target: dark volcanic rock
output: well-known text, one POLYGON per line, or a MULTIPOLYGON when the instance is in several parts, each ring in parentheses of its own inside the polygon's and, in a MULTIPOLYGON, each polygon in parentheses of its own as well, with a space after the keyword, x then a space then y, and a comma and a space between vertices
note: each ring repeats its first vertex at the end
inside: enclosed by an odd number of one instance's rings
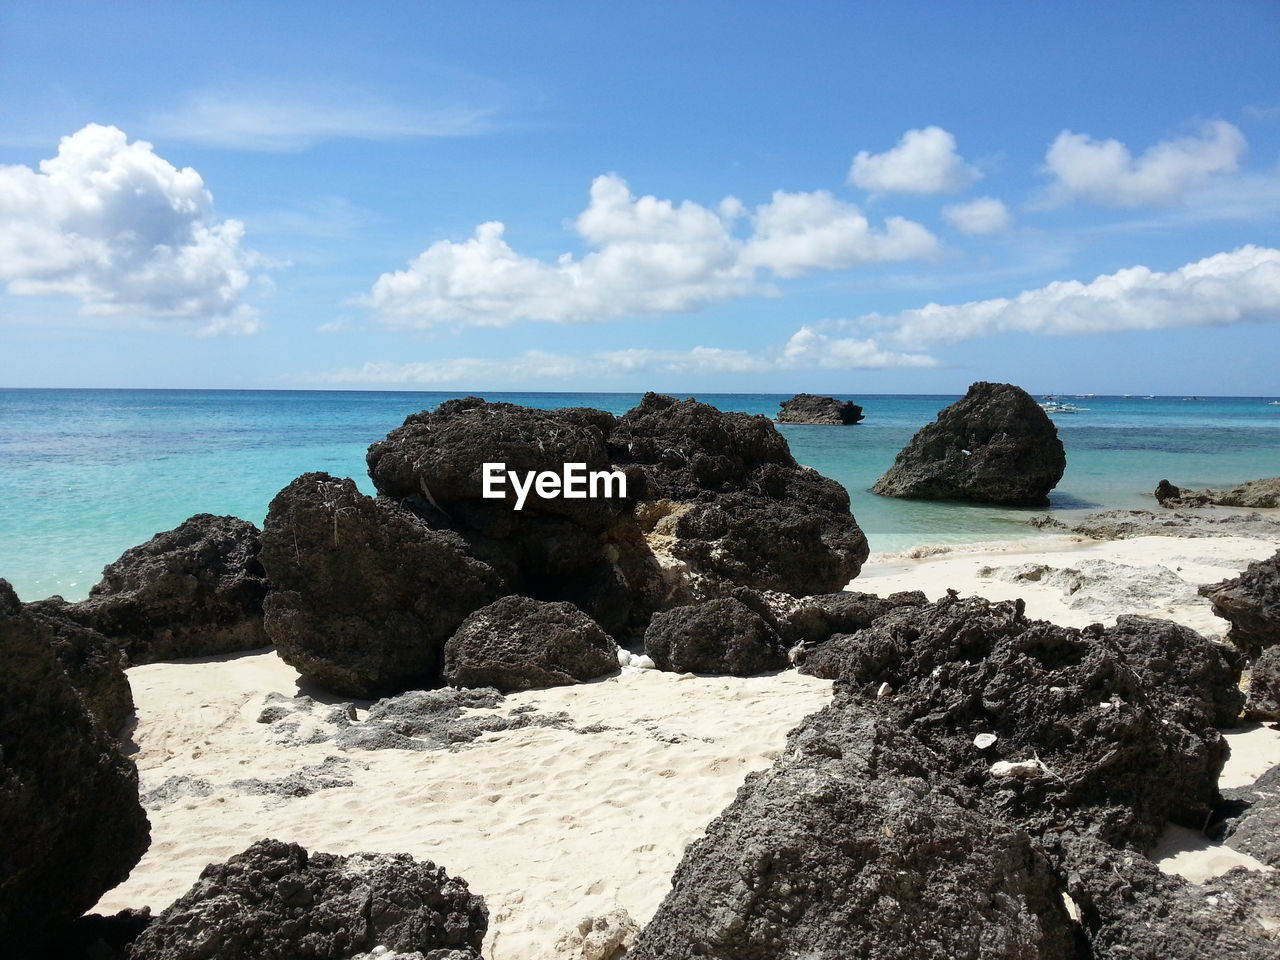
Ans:
POLYGON ((784 668, 788 665, 787 652, 778 634, 762 616, 737 598, 722 598, 699 604, 683 606, 655 615, 645 633, 645 650, 659 670, 747 676, 784 668))
POLYGON ((103 570, 103 579, 91 590, 89 600, 70 606, 75 617, 120 644, 134 664, 249 650, 266 646, 262 609, 268 587, 259 558, 259 532, 254 525, 236 518, 200 514, 130 550, 103 570))
POLYGON ((1196 508, 1208 505, 1211 501, 1206 491, 1202 494, 1180 488, 1172 484, 1166 479, 1162 479, 1158 484, 1154 492, 1154 496, 1160 506, 1167 509, 1188 508, 1196 508))
MULTIPOLYGON (((786 615, 783 624, 783 638, 791 645, 815 645, 822 644, 836 634, 852 633, 870 626, 879 617, 903 606, 917 607, 926 605, 929 601, 922 591, 902 591, 883 598, 869 593, 845 592, 815 595, 806 598, 786 615)), ((812 656, 812 652, 805 652, 804 657, 812 656)))
POLYGON ((571 604, 546 602, 510 595, 471 613, 445 645, 443 677, 450 685, 461 687, 493 687, 504 692, 574 684, 618 671, 618 646, 598 624, 571 604))
POLYGON ((780 411, 777 417, 778 422, 800 424, 845 425, 856 424, 864 419, 862 407, 849 401, 841 401, 834 398, 807 394, 797 394, 791 399, 780 403, 780 411))
POLYGON ((915 499, 968 501, 1032 506, 1044 504, 1065 470, 1065 454, 1054 423, 1026 391, 1009 384, 973 383, 964 398, 941 411, 936 421, 923 427, 897 456, 891 469, 872 487, 876 494, 915 499))
MULTIPOLYGON (((1227 799, 1223 806, 1232 816, 1210 832, 1231 847, 1275 868, 1280 869, 1280 763, 1265 771, 1252 785, 1223 792, 1227 799)), ((1280 902, 1275 905, 1280 912, 1280 902)))
POLYGON ((0 839, 0 942, 6 950, 37 952, 45 938, 92 906, 102 894, 124 880, 145 851, 149 841, 149 825, 139 801, 137 772, 94 718, 55 657, 55 630, 39 617, 25 615, 8 582, 0 581, 0 839))
POLYGON ((1037 836, 1071 828, 1115 844, 1151 845, 1169 819, 1199 830, 1218 799, 1217 779, 1228 752, 1226 742, 1207 722, 1231 710, 1230 690, 1193 688, 1200 681, 1234 687, 1230 662, 1213 643, 1156 622, 1126 617, 1126 624, 1104 632, 1099 625, 1079 631, 1025 618, 1021 601, 997 603, 951 596, 925 608, 894 610, 857 634, 832 638, 800 670, 836 679, 837 696, 851 696, 888 713, 936 753, 937 767, 1037 836), (1176 643, 1178 665, 1150 655, 1149 648, 1165 639, 1176 643), (994 735, 995 741, 984 748, 973 743, 978 734, 994 735))
POLYGON ((1063 866, 1069 894, 1079 908, 1092 960, 1203 960, 1229 957, 1235 960, 1272 960, 1280 951, 1276 919, 1280 911, 1280 873, 1251 872, 1238 868, 1203 884, 1191 884, 1178 877, 1165 874, 1143 856, 1085 839, 1072 839, 1068 844, 1063 866))
POLYGON ((469 892, 466 883, 428 861, 418 861, 405 854, 357 853, 347 858, 323 853, 309 854, 301 846, 263 839, 224 863, 207 866, 193 888, 160 914, 132 946, 131 960, 334 960, 384 946, 396 952, 420 951, 427 960, 478 960, 489 919, 483 899, 469 892))
POLYGON ((1272 557, 1252 563, 1237 577, 1200 587, 1199 593, 1209 599, 1215 614, 1231 622, 1228 639, 1247 652, 1256 653, 1264 648, 1280 643, 1280 550, 1272 557))
POLYGON ((466 544, 455 533, 434 530, 394 501, 364 497, 349 479, 339 480, 321 472, 298 477, 272 500, 262 536, 262 557, 274 588, 266 603, 266 630, 283 659, 309 679, 341 694, 364 697, 438 684, 444 644, 468 614, 503 594, 503 584, 492 568, 472 556, 466 544))
POLYGON ((711 823, 705 836, 689 847, 674 876, 670 892, 627 956, 636 960, 683 960, 690 957, 748 960, 803 957, 807 960, 953 960, 959 956, 981 960, 1066 960, 1077 957, 1071 925, 1049 866, 1023 832, 984 812, 966 809, 955 788, 934 776, 928 751, 890 722, 833 706, 812 716, 790 734, 785 752, 770 770, 750 775, 732 804, 711 823))
POLYGON ((70 680, 84 699, 87 706, 108 734, 117 734, 134 711, 131 689, 125 670, 127 659, 122 650, 108 638, 74 620, 70 606, 57 597, 24 605, 24 614, 52 630, 52 641, 54 652, 70 680))
POLYGON ((1247 697, 1244 709, 1246 718, 1251 720, 1268 721, 1280 721, 1280 645, 1273 645, 1260 653, 1251 666, 1247 697))

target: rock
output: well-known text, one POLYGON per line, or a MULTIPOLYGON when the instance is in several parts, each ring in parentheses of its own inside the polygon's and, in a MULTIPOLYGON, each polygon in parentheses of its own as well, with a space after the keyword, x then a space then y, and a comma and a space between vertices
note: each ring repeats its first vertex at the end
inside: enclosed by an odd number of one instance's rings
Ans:
POLYGON ((55 631, 42 617, 26 615, 8 582, 0 580, 0 838, 0 942, 6 949, 38 951, 47 938, 95 904, 102 894, 124 880, 149 845, 149 826, 139 801, 137 772, 88 709, 54 654, 55 631))
POLYGON ((884 598, 870 593, 839 592, 806 597, 783 617, 783 636, 789 644, 819 645, 837 634, 851 633, 869 626, 879 617, 893 610, 907 606, 923 606, 929 602, 922 591, 901 591, 884 598))
POLYGON ((1078 906, 1088 943, 1088 955, 1095 960, 1202 960, 1221 957, 1243 960, 1272 960, 1280 947, 1280 873, 1263 874, 1236 868, 1203 884, 1191 884, 1179 877, 1164 874, 1151 861, 1131 851, 1117 850, 1094 840, 1071 839, 1062 866, 1071 900, 1078 906))
POLYGON ((427 960, 479 958, 489 916, 483 900, 469 891, 467 884, 429 861, 419 861, 405 854, 357 853, 347 857, 308 852, 299 845, 263 839, 225 862, 206 867, 194 887, 159 915, 133 945, 130 960, 299 960, 344 958, 382 946, 397 952, 420 951, 427 960))
POLYGON ((112 916, 89 914, 78 918, 61 930, 45 952, 44 957, 63 960, 126 960, 128 948, 153 920, 149 908, 144 907, 140 910, 126 909, 112 916))
POLYGON ((116 735, 135 711, 131 689, 125 670, 127 659, 121 649, 108 638, 74 620, 66 602, 57 597, 24 605, 24 615, 40 622, 51 630, 53 650, 70 681, 83 698, 87 707, 108 734, 116 735))
POLYGON ((265 606, 266 631, 282 658, 309 680, 342 695, 365 697, 439 684, 444 644, 468 615, 502 594, 505 586, 493 569, 473 556, 465 542, 455 533, 430 529, 422 520, 389 499, 363 496, 351 480, 339 480, 321 472, 299 476, 272 500, 262 535, 262 559, 274 587, 265 606))
POLYGON ((459 687, 492 687, 505 692, 575 684, 617 672, 618 668, 618 646, 598 624, 571 604, 546 602, 518 596, 507 596, 471 613, 445 645, 443 676, 449 684, 459 687))
POLYGON ((254 525, 234 517, 199 514, 131 549, 103 570, 103 579, 91 589, 88 599, 69 608, 77 619, 115 641, 125 650, 132 664, 251 650, 269 645, 263 629, 263 603, 268 587, 259 558, 259 531, 254 525))
POLYGON ((1246 719, 1258 721, 1273 721, 1280 722, 1280 645, 1274 645, 1262 651, 1254 661, 1251 667, 1244 714, 1246 719))
POLYGON ((1252 563, 1237 577, 1200 587, 1199 592, 1209 600, 1215 614, 1232 623, 1227 638, 1248 653, 1255 654, 1267 647, 1280 643, 1280 550, 1272 557, 1252 563))
POLYGON ((975 383, 963 397, 938 414, 938 419, 919 430, 871 491, 889 497, 928 500, 972 500, 976 503, 1002 503, 1028 508, 1048 503, 1048 494, 1062 477, 1067 461, 1055 425, 1026 391, 1010 384, 975 383))
POLYGON ((889 471, 876 482, 872 491, 881 495, 914 499, 968 501, 1028 506, 1043 505, 1065 470, 1065 453, 1053 422, 1028 393, 1013 385, 978 382, 970 387, 965 397, 941 411, 935 422, 924 426, 898 455, 889 471))
POLYGON ((841 401, 834 398, 801 393, 780 404, 780 411, 777 417, 778 422, 798 424, 849 425, 858 423, 864 419, 862 407, 849 401, 841 401))
POLYGON ((1079 631, 1025 618, 1021 601, 993 603, 980 598, 961 600, 953 595, 926 607, 895 610, 854 635, 834 637, 799 670, 836 680, 837 698, 852 698, 858 709, 877 710, 917 737, 936 755, 937 774, 974 789, 985 802, 1038 837, 1070 828, 1114 844, 1153 845, 1168 819, 1199 829, 1218 800, 1217 779, 1228 752, 1223 736, 1209 724, 1238 707, 1230 652, 1176 625, 1132 617, 1106 632, 1098 625, 1079 631), (1044 774, 1024 777, 993 776, 992 763, 1041 762, 1044 774), (1000 739, 986 751, 971 749, 976 733, 994 733, 1000 739), (1164 660, 1150 651, 1166 641, 1173 646, 1164 660), (876 692, 886 682, 894 695, 877 699, 876 692))
POLYGON ((1175 486, 1167 480, 1161 480, 1155 492, 1156 500, 1164 507, 1196 507, 1208 505, 1216 505, 1249 508, 1280 508, 1280 478, 1267 478, 1244 483, 1225 491, 1203 490, 1196 491, 1175 486))
POLYGON ((891 722, 833 705, 810 717, 789 735, 785 751, 769 770, 750 775, 733 802, 686 851, 667 895, 627 956, 629 960, 701 957, 728 960, 799 957, 809 960, 951 960, 955 958, 1065 960, 1077 957, 1072 927, 1048 864, 1022 832, 986 812, 968 809, 956 786, 932 776, 929 752, 891 722))
POLYGON ((760 614, 736 598, 722 598, 700 604, 678 607, 654 616, 645 635, 645 651, 659 669, 669 671, 747 676, 785 668, 788 664, 786 648, 778 634, 760 614))
POLYGON ((612 960, 626 955, 639 931, 639 927, 625 908, 616 907, 604 914, 586 917, 580 921, 574 930, 561 937, 556 946, 557 955, 576 960, 612 960))
POLYGON ((1233 815, 1210 833, 1229 847, 1280 870, 1280 763, 1273 766, 1247 787, 1224 791, 1227 801, 1224 805, 1233 815))
POLYGON ((1280 522, 1255 514, 1242 515, 1230 514, 1220 516, 1189 513, 1158 514, 1143 510, 1116 510, 1090 514, 1068 527, 1071 532, 1100 540, 1128 539, 1146 536, 1205 537, 1235 536, 1262 539, 1280 540, 1280 522))
POLYGON ((1134 609, 1176 605, 1205 606, 1195 586, 1182 579, 1177 573, 1163 565, 1140 566, 1116 563, 1107 560, 1086 558, 1079 560, 1067 567, 1055 567, 1047 564, 1029 563, 996 567, 981 567, 976 572, 979 577, 998 579, 1013 583, 1036 583, 1059 591, 1066 607, 1107 616, 1134 609))

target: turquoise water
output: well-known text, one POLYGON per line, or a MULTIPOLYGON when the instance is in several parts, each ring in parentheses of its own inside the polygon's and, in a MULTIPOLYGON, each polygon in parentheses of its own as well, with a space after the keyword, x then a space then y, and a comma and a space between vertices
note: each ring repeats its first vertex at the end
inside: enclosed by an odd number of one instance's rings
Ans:
MULTIPOLYGON (((366 492, 373 492, 364 469, 364 450, 411 414, 457 394, 388 392, 0 390, 0 572, 26 601, 58 593, 72 599, 83 598, 106 564, 126 549, 198 512, 237 515, 261 525, 271 496, 298 474, 315 469, 354 478, 366 492)), ((1089 409, 1055 418, 1068 453, 1067 474, 1051 498, 1054 511, 1152 506, 1150 492, 1163 476, 1185 486, 1223 486, 1280 473, 1280 409, 1259 398, 1156 399, 1099 397, 1071 401, 1089 409)), ((873 496, 868 489, 914 432, 956 396, 853 396, 867 411, 864 423, 848 428, 780 425, 797 459, 844 484, 874 551, 898 550, 921 543, 951 543, 1042 535, 1020 522, 1040 511, 904 501, 873 496)), ((622 414, 640 398, 635 394, 490 394, 486 397, 539 407, 592 406, 622 414)), ((721 409, 773 415, 784 396, 739 394, 698 396, 721 409)))

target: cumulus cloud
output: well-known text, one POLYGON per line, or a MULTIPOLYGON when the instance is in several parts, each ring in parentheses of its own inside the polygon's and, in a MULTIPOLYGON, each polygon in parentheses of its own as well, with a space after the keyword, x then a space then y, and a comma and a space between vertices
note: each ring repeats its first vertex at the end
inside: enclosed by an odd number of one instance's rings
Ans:
POLYGON ((737 198, 727 198, 714 210, 689 201, 678 204, 651 196, 636 197, 621 177, 605 174, 592 182, 588 207, 573 221, 573 229, 593 250, 580 258, 567 253, 550 262, 519 255, 507 242, 502 222, 482 223, 467 241, 436 241, 404 270, 381 274, 364 301, 387 326, 412 329, 444 324, 503 326, 526 320, 565 323, 607 320, 621 316, 691 311, 710 303, 773 290, 760 273, 761 269, 788 278, 815 269, 837 269, 868 262, 928 256, 936 250, 936 240, 922 225, 891 217, 882 231, 874 229, 858 210, 826 194, 778 194, 750 216, 755 232, 744 240, 734 231, 748 210, 737 198))
POLYGON ((1168 272, 1158 272, 1140 265, 1097 277, 1092 282, 1060 281, 1010 297, 950 305, 932 304, 890 316, 868 315, 854 322, 859 325, 893 329, 893 338, 906 346, 1015 332, 1046 334, 1080 334, 1228 325, 1252 321, 1280 320, 1280 250, 1250 246, 1208 257, 1168 272))
POLYGON ((983 235, 1007 231, 1012 225, 1012 218, 1005 204, 1000 200, 989 197, 982 197, 969 202, 945 206, 943 210, 943 217, 953 228, 966 235, 983 235))
POLYGON ((1079 196, 1100 204, 1118 207, 1174 204, 1189 191, 1202 185, 1214 175, 1235 171, 1247 145, 1240 130, 1225 120, 1205 124, 1197 136, 1168 140, 1153 145, 1135 159, 1123 142, 1112 139, 1098 141, 1087 135, 1063 130, 1047 150, 1046 169, 1055 179, 1050 191, 1060 198, 1079 196))
POLYGON ((855 156, 849 174, 849 182, 865 190, 876 192, 904 192, 928 194, 960 191, 982 177, 982 173, 964 161, 957 151, 955 137, 945 129, 935 126, 908 130, 893 148, 878 155, 863 150, 855 156))
POLYGON ((249 285, 255 257, 241 247, 244 225, 236 220, 215 221, 212 212, 212 197, 196 170, 175 168, 143 141, 130 142, 118 128, 92 124, 61 140, 56 157, 41 161, 38 171, 24 166, 0 166, 0 276, 10 294, 76 297, 85 313, 101 315, 126 314, 200 321, 202 333, 250 333, 257 329, 256 316, 239 300, 249 285))
POLYGON ((919 353, 899 353, 882 349, 872 340, 831 337, 805 327, 792 336, 782 348, 754 351, 699 346, 688 350, 633 348, 574 355, 531 350, 509 358, 453 358, 421 362, 397 363, 371 362, 325 375, 323 379, 332 383, 383 384, 456 384, 469 385, 520 382, 536 379, 560 379, 613 376, 652 372, 683 374, 754 373, 790 369, 845 369, 937 366, 937 360, 919 353))

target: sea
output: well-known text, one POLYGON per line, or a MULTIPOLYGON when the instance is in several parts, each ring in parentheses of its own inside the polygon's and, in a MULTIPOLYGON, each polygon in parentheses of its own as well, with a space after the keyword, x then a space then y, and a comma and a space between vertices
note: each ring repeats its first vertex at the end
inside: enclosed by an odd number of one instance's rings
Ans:
MULTIPOLYGON (((0 389, 0 573, 25 601, 57 594, 74 601, 85 597, 105 566, 125 550, 197 513, 230 514, 261 525, 273 495, 299 474, 316 470, 354 479, 364 492, 374 493, 365 470, 365 450, 411 414, 464 394, 436 392, 0 389)), ((1184 487, 1221 487, 1280 474, 1280 405, 1275 397, 1169 397, 1065 396, 1061 401, 1080 409, 1053 415, 1066 449, 1067 469, 1046 511, 1060 516, 1091 510, 1153 507, 1152 491, 1162 477, 1184 487)), ((868 491, 912 435, 958 396, 920 395, 848 395, 864 409, 866 420, 852 427, 779 425, 797 460, 844 484, 873 551, 894 552, 921 545, 1045 537, 1026 522, 1046 510, 910 501, 879 497, 868 491)), ((493 393, 484 397, 536 407, 590 406, 621 414, 636 404, 641 395, 616 393, 493 393)), ((774 416, 784 396, 768 394, 705 394, 696 398, 723 410, 774 416)))

